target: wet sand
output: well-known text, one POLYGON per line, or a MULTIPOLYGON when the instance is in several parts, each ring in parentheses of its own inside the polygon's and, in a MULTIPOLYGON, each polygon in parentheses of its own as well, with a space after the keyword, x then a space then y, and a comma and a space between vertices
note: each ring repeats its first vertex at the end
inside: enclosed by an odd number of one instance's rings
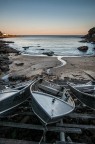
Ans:
POLYGON ((66 65, 65 65, 61 67, 55 68, 56 67, 62 64, 61 63, 57 58, 57 57, 38 56, 33 56, 21 55, 10 54, 9 58, 14 62, 10 65, 10 69, 9 73, 12 73, 20 75, 24 75, 31 78, 33 76, 37 75, 37 74, 41 75, 42 74, 46 74, 47 69, 50 69, 50 75, 54 75, 56 77, 60 79, 63 79, 67 77, 77 79, 91 79, 87 74, 87 73, 91 74, 95 79, 95 57, 67 57, 61 58, 66 61, 66 65), (23 63, 23 65, 21 66, 17 66, 18 63, 23 63))

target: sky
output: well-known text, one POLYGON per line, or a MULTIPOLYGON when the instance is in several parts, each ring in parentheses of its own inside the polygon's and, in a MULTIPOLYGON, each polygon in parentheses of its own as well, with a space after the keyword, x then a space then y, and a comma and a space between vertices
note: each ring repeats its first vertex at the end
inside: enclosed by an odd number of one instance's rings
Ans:
POLYGON ((10 34, 25 35, 23 34, 30 35, 71 35, 78 35, 76 34, 82 35, 87 34, 88 30, 93 27, 95 26, 95 0, 0 0, 0 31, 4 32, 5 33, 10 34))

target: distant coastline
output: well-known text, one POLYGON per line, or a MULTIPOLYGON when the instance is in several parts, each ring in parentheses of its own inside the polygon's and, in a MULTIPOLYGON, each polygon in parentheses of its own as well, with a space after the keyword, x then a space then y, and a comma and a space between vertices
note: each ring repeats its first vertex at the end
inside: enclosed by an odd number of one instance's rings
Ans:
POLYGON ((79 37, 79 38, 83 36, 84 35, 15 35, 13 36, 20 37, 32 37, 30 36, 37 37, 35 36, 40 37, 79 37))
POLYGON ((1 37, 0 35, 0 39, 5 38, 12 38, 13 36, 13 38, 18 36, 17 35, 2 35, 1 37))

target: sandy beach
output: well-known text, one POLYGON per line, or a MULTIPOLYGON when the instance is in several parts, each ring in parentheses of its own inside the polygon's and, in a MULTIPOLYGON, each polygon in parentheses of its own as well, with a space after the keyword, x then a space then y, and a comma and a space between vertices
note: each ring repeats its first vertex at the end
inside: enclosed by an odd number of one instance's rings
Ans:
POLYGON ((53 78, 63 79, 68 77, 74 79, 87 80, 91 80, 91 77, 88 76, 89 73, 94 79, 95 77, 95 57, 63 57, 62 59, 66 61, 66 65, 60 67, 61 63, 57 58, 57 57, 38 56, 18 55, 12 54, 11 53, 9 57, 11 61, 13 61, 11 65, 10 63, 9 69, 10 67, 9 73, 20 75, 25 75, 27 77, 32 78, 34 76, 43 74, 44 75, 49 77, 50 75, 50 79, 53 78), (47 74, 47 69, 50 69, 49 74, 47 74), (58 68, 56 67, 59 66, 58 68))

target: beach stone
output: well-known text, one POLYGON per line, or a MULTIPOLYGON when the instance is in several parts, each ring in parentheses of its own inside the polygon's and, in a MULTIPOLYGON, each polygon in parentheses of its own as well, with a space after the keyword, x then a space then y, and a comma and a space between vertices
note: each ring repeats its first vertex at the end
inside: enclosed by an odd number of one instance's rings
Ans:
POLYGON ((35 49, 38 50, 46 50, 42 48, 43 49, 35 49))
POLYGON ((76 48, 81 51, 83 51, 83 52, 88 50, 88 46, 83 46, 76 48))
POLYGON ((54 54, 54 52, 52 51, 48 52, 43 52, 42 54, 49 56, 53 56, 54 54))
POLYGON ((27 47, 21 47, 25 49, 23 50, 29 49, 29 46, 25 46, 27 47))
POLYGON ((25 64, 21 62, 18 62, 14 64, 17 66, 23 66, 25 64))

